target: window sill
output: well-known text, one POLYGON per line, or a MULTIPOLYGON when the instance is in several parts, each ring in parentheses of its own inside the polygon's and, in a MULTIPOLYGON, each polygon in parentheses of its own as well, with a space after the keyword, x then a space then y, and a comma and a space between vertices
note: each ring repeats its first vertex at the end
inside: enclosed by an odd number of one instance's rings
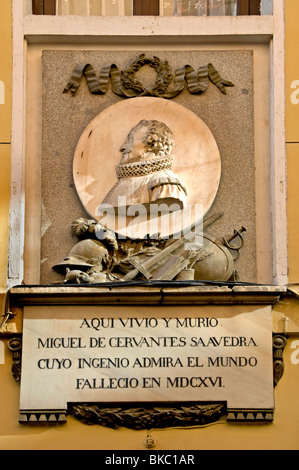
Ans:
POLYGON ((156 40, 180 44, 184 43, 205 42, 218 42, 222 40, 229 42, 245 42, 252 41, 266 44, 273 37, 274 23, 273 16, 241 16, 235 17, 231 16, 205 17, 168 17, 120 16, 116 17, 102 16, 47 16, 29 15, 24 17, 24 35, 29 43, 44 42, 59 42, 70 43, 80 39, 80 43, 90 43, 97 42, 100 37, 102 42, 108 42, 131 43, 142 37, 145 41, 150 43, 156 40))

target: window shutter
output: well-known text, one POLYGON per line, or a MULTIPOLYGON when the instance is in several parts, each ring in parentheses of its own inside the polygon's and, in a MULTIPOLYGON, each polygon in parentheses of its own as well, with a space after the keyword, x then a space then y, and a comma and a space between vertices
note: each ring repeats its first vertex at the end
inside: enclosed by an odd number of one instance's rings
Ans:
POLYGON ((239 0, 238 3, 238 15, 249 15, 250 9, 249 10, 250 0, 239 0))
POLYGON ((159 0, 133 0, 133 14, 137 16, 138 15, 145 15, 158 16, 159 14, 159 0))
POLYGON ((40 15, 55 15, 56 11, 56 0, 33 0, 32 3, 32 10, 33 14, 40 15))
POLYGON ((261 11, 260 7, 261 1, 262 0, 239 0, 238 3, 238 15, 260 15, 261 11))
POLYGON ((250 9, 249 14, 252 15, 260 15, 261 11, 261 6, 260 8, 261 2, 261 0, 252 0, 253 1, 249 2, 250 4, 250 9))

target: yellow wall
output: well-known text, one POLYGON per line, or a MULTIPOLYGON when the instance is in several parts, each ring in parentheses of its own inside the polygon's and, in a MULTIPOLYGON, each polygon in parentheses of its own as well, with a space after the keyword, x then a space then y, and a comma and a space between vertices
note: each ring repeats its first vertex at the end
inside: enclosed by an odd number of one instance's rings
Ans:
MULTIPOLYGON (((157 441, 156 450, 185 449, 191 450, 228 449, 279 449, 286 450, 299 448, 299 412, 298 399, 299 377, 299 335, 289 337, 285 353, 285 373, 275 392, 276 410, 274 424, 249 425, 221 423, 199 429, 184 429, 154 430, 150 433, 157 441)), ((67 423, 63 425, 33 426, 19 424, 19 385, 15 382, 11 373, 12 359, 6 345, 8 339, 0 338, 0 381, 1 385, 0 398, 0 450, 61 449, 145 450, 143 442, 148 432, 123 429, 115 430, 107 429, 100 426, 86 426, 69 415, 67 423)), ((296 100, 296 89, 291 88, 291 84, 297 80, 299 89, 299 69, 298 30, 299 0, 286 0, 286 93, 288 188, 288 211, 290 282, 299 281, 299 228, 298 207, 299 186, 298 182, 299 170, 299 91, 297 104, 293 104, 296 100)), ((6 280, 8 232, 8 217, 10 186, 10 147, 11 79, 11 20, 10 16, 11 0, 1 0, 0 29, 1 46, 0 79, 5 83, 5 104, 0 104, 0 222, 0 292, 5 290, 6 280)), ((288 315, 288 302, 282 302, 281 307, 283 314, 288 315)))
POLYGON ((286 30, 285 50, 286 84, 286 135, 288 186, 288 227, 289 281, 291 283, 299 282, 299 226, 298 209, 299 187, 298 181, 299 175, 299 76, 299 52, 298 45, 299 35, 298 28, 299 6, 298 0, 285 0, 286 30))
POLYGON ((12 68, 11 13, 11 0, 2 0, 1 4, 0 27, 0 125, 0 223, 0 293, 6 290, 7 268, 8 228, 9 201, 10 197, 10 161, 11 139, 11 96, 12 68))

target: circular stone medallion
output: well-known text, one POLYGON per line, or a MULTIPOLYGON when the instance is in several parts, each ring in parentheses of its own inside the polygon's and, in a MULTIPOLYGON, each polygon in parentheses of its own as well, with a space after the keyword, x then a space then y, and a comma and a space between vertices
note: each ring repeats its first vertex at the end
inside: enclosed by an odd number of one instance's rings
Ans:
POLYGON ((160 98, 140 97, 121 101, 107 108, 93 119, 84 130, 79 140, 74 154, 73 169, 74 182, 79 197, 85 209, 90 216, 120 236, 131 238, 155 237, 158 232, 161 238, 184 234, 192 227, 198 228, 202 219, 211 207, 218 190, 221 172, 220 154, 215 140, 207 125, 193 112, 177 103, 160 98), (102 203, 108 194, 118 181, 116 170, 122 157, 121 148, 126 141, 129 133, 141 120, 157 120, 167 125, 174 135, 174 145, 172 151, 173 162, 171 170, 187 190, 185 209, 162 212, 156 210, 151 213, 148 208, 144 211, 137 204, 129 209, 122 207, 115 211, 111 210, 103 211, 102 203))

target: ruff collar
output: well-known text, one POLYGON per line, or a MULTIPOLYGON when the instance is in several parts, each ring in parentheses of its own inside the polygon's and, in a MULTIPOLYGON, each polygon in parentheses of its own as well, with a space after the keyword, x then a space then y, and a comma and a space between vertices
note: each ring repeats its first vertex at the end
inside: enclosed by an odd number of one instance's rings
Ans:
POLYGON ((163 170, 170 169, 172 165, 173 161, 172 155, 167 157, 160 157, 153 159, 130 163, 116 166, 116 170, 117 178, 119 179, 133 177, 144 176, 156 172, 163 170))

